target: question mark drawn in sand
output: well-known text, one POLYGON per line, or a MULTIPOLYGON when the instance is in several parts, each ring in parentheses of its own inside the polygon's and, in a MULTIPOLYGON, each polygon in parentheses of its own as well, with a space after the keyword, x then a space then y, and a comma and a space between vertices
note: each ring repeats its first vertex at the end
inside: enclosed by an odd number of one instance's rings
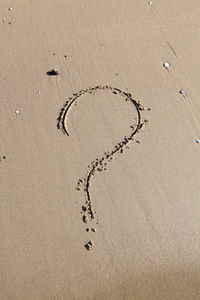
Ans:
MULTIPOLYGON (((111 152, 105 152, 102 158, 94 160, 89 167, 89 170, 85 177, 85 178, 78 180, 76 189, 81 191, 81 186, 84 186, 84 191, 86 195, 86 200, 84 205, 82 205, 82 209, 83 215, 82 219, 85 224, 90 220, 91 221, 96 218, 96 213, 93 209, 92 205, 90 189, 91 181, 92 177, 94 177, 96 172, 106 170, 106 166, 108 162, 110 162, 117 153, 123 153, 124 148, 133 140, 135 135, 140 131, 144 124, 141 121, 141 111, 144 109, 140 102, 135 100, 130 93, 124 92, 117 88, 112 87, 108 86, 103 86, 99 85, 92 88, 84 89, 72 95, 75 97, 69 98, 66 102, 60 112, 58 119, 57 128, 62 129, 63 133, 69 135, 66 120, 68 116, 69 111, 73 104, 84 95, 89 93, 94 95, 100 90, 106 90, 111 92, 114 94, 119 95, 132 104, 136 110, 137 116, 137 121, 135 126, 131 126, 132 130, 131 134, 127 137, 126 135, 121 142, 119 142, 111 152)), ((84 246, 89 250, 92 245, 91 240, 84 246)), ((93 227, 91 231, 96 231, 93 227)))

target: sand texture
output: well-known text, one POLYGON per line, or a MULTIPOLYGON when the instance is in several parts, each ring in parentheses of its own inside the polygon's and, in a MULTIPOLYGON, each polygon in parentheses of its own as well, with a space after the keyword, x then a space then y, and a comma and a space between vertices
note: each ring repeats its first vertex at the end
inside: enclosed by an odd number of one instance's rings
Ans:
POLYGON ((17 0, 0 0, 0 112, 0 212, 0 299, 7 300, 200 300, 200 83, 200 17, 200 0, 153 0, 152 4, 142 0, 17 0))

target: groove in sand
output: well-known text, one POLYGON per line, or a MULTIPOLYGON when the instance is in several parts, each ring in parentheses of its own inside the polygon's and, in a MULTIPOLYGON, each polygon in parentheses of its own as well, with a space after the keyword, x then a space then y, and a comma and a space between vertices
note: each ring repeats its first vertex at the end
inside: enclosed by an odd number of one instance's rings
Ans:
POLYGON ((90 188, 91 180, 94 176, 97 171, 101 171, 106 170, 107 163, 110 162, 117 153, 122 153, 129 143, 133 140, 135 135, 140 131, 144 124, 141 121, 141 114, 140 112, 144 109, 140 102, 135 100, 130 93, 124 92, 117 88, 109 86, 103 86, 99 85, 92 88, 84 89, 73 95, 64 105, 60 112, 59 116, 57 120, 57 128, 62 129, 63 133, 69 135, 66 122, 66 118, 68 117, 69 112, 76 100, 78 100, 83 95, 87 94, 87 93, 95 95, 96 92, 100 90, 109 90, 114 94, 119 95, 125 98, 125 101, 129 101, 133 105, 136 110, 137 114, 137 123, 134 128, 132 125, 131 127, 133 130, 131 134, 128 137, 126 136, 119 142, 111 152, 105 152, 101 159, 97 159, 90 164, 88 174, 83 179, 79 179, 77 185, 76 189, 81 191, 81 185, 85 186, 84 187, 84 191, 86 194, 86 198, 85 205, 82 206, 82 211, 84 214, 82 218, 83 222, 86 223, 90 220, 95 219, 96 212, 93 210, 90 192, 90 188))

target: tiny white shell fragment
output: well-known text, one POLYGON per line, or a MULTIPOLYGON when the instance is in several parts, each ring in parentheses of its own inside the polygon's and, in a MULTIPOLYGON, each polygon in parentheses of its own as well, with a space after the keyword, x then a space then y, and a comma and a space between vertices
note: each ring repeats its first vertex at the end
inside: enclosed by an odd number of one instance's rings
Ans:
POLYGON ((9 11, 12 11, 14 9, 12 8, 8 8, 9 11))
POLYGON ((152 5, 152 2, 150 1, 146 3, 150 4, 148 5, 152 5))
POLYGON ((196 143, 200 143, 200 139, 198 139, 197 138, 196 143))
POLYGON ((19 114, 20 113, 18 109, 14 112, 17 114, 19 114))
POLYGON ((169 66, 170 66, 168 62, 164 62, 163 65, 165 68, 169 68, 169 66))
POLYGON ((185 94, 184 90, 181 89, 179 92, 181 94, 185 94))
POLYGON ((4 18, 3 17, 2 22, 5 23, 6 19, 4 18))

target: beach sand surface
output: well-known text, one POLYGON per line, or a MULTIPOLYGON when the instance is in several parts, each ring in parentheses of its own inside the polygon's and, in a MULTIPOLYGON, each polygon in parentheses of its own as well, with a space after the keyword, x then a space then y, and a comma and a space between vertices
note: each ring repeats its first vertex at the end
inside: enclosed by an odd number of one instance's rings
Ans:
POLYGON ((0 299, 5 300, 162 300, 200 300, 200 159, 200 145, 196 142, 200 137, 200 87, 199 83, 200 73, 200 22, 199 18, 200 4, 198 0, 154 0, 150 6, 146 1, 50 0, 46 1, 32 0, 0 0, 0 34, 1 38, 0 53, 0 159, 1 196, 0 253, 0 299), (142 106, 140 112, 142 126, 127 145, 123 146, 123 153, 115 153, 107 159, 102 171, 95 171, 90 181, 90 199, 95 218, 84 223, 82 207, 88 199, 83 186, 80 191, 76 189, 78 180, 86 180, 93 161, 99 161, 126 137, 130 136, 138 122, 138 100, 142 106), (61 110, 67 101, 74 101, 64 118, 61 110), (51 76, 46 73, 52 70, 58 71, 59 76, 51 76), (91 240, 93 245, 89 251, 83 246, 91 240), (162 67, 164 62, 169 62, 169 68, 162 67), (70 135, 62 133, 65 127, 70 135), (83 93, 75 100, 78 92, 83 93), (104 87, 91 91, 98 86, 104 87), (129 99, 136 101, 136 106, 129 99))

